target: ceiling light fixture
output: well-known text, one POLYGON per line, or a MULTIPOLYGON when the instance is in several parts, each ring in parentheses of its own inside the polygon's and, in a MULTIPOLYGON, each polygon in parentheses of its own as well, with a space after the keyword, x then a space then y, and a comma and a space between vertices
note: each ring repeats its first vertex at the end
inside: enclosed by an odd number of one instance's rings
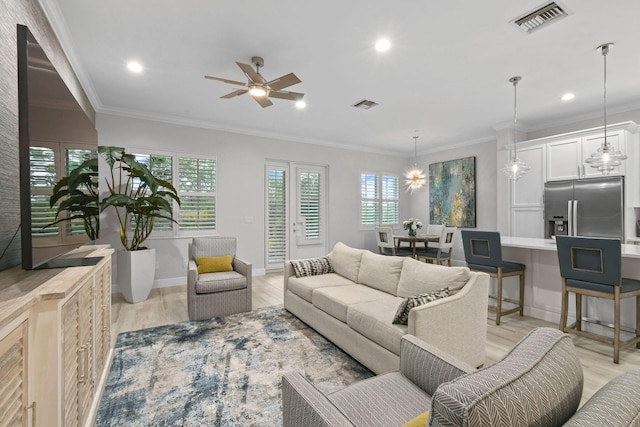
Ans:
POLYGON ((421 188, 426 182, 426 177, 422 169, 418 168, 416 163, 417 153, 417 141, 418 137, 417 135, 413 137, 414 141, 414 163, 413 167, 404 173, 405 179, 405 183, 407 186, 407 190, 412 192, 416 190, 421 188))
POLYGON ((606 43, 597 47, 597 49, 600 49, 604 60, 604 139, 603 143, 596 152, 592 153, 585 161, 587 163, 593 168, 595 168, 603 174, 607 175, 616 167, 620 166, 623 160, 627 160, 627 156, 623 154, 610 145, 607 139, 607 107, 606 103, 607 99, 607 65, 606 58, 609 52, 609 47, 613 45, 613 43, 606 43))
POLYGON ((391 46, 389 39, 385 38, 381 38, 376 42, 375 47, 377 51, 382 52, 389 50, 391 46))
POLYGON ((517 84, 523 78, 519 76, 514 76, 508 80, 513 84, 514 90, 514 109, 513 132, 513 155, 503 168, 503 172, 508 178, 514 182, 529 171, 530 167, 523 161, 517 157, 517 144, 516 140, 517 136, 516 129, 517 131, 517 84))
POLYGON ((144 70, 143 69, 142 65, 138 62, 134 61, 131 61, 127 63, 127 67, 129 71, 136 73, 140 73, 144 70))
POLYGON ((266 95, 267 93, 266 89, 262 86, 256 85, 252 85, 249 90, 249 93, 253 96, 258 97, 262 97, 266 95))
POLYGON ((572 93, 566 93, 562 95, 561 100, 564 101, 569 101, 574 99, 575 97, 576 96, 572 93))
POLYGON ((306 102, 304 100, 300 100, 295 103, 297 104, 295 104, 298 109, 302 109, 306 108, 306 102))

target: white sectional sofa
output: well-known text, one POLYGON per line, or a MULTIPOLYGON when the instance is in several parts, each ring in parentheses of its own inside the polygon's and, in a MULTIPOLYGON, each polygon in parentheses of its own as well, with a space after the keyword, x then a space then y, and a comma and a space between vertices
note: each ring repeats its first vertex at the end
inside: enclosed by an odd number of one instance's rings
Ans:
POLYGON ((403 335, 411 334, 473 366, 483 365, 485 360, 489 276, 484 273, 471 272, 467 267, 447 267, 420 262, 410 258, 378 255, 366 250, 357 249, 338 243, 328 256, 333 272, 321 274, 311 269, 296 277, 292 263, 299 269, 302 262, 285 260, 284 287, 284 304, 285 308, 377 374, 399 369, 400 340, 403 335), (447 287, 451 296, 414 307, 409 313, 407 326, 392 323, 399 306, 406 298, 439 290, 447 287))

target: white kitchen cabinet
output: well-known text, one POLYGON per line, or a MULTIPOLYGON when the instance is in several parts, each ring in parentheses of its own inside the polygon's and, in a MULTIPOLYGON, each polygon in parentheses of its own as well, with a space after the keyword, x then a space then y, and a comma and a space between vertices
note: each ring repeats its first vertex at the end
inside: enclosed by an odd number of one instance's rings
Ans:
POLYGON ((546 165, 546 153, 547 147, 544 143, 536 146, 526 147, 518 150, 518 157, 526 163, 530 168, 528 172, 516 181, 510 184, 510 198, 511 202, 510 219, 510 236, 542 238, 544 228, 543 217, 543 200, 546 165))

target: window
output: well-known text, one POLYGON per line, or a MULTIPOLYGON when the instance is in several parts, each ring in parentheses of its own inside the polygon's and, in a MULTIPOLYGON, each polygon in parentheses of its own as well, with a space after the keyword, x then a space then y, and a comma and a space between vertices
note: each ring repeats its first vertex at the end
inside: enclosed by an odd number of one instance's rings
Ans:
POLYGON ((307 171, 303 171, 299 173, 300 186, 299 191, 299 212, 301 217, 305 218, 305 240, 316 240, 320 239, 321 210, 320 201, 320 182, 321 176, 319 172, 307 171))
POLYGON ((398 224, 399 194, 399 182, 397 177, 391 176, 381 176, 370 174, 361 174, 361 225, 367 227, 372 227, 377 225, 398 224))
POLYGON ((288 170, 284 168, 279 168, 274 166, 267 169, 267 239, 268 243, 267 254, 267 262, 269 265, 276 264, 281 264, 286 258, 287 240, 287 188, 288 170))
MULTIPOLYGON (((173 183, 173 155, 153 154, 136 154, 134 156, 137 161, 147 166, 154 176, 160 179, 173 183)), ((154 231, 173 231, 173 222, 168 219, 159 218, 154 221, 154 231)), ((132 184, 135 190, 138 184, 137 179, 132 182, 132 184)), ((166 198, 168 202, 173 203, 171 198, 167 196, 166 198)))
POLYGON ((216 160, 212 158, 180 157, 178 164, 178 171, 179 181, 177 189, 181 202, 179 217, 179 226, 181 230, 214 230, 216 226, 216 160))

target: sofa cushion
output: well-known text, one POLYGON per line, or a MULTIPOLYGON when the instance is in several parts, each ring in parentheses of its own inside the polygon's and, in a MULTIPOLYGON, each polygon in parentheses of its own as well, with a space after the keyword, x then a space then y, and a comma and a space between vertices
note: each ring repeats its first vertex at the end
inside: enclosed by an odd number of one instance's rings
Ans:
POLYGON ((398 285, 397 296, 405 298, 414 295, 429 293, 447 287, 451 295, 455 294, 468 282, 470 275, 468 267, 449 267, 422 262, 409 258, 404 258, 404 262, 398 285))
POLYGON ((402 301, 397 310, 392 323, 395 324, 407 325, 410 310, 415 307, 443 298, 449 297, 449 292, 448 288, 444 288, 434 292, 408 297, 402 301))
POLYGON ((500 361, 488 367, 460 377, 450 382, 442 384, 437 388, 432 398, 431 417, 435 425, 480 425, 484 426, 517 425, 529 426, 536 425, 553 427, 562 425, 574 414, 580 402, 583 388, 583 379, 582 368, 572 341, 568 335, 552 328, 537 328, 532 331, 522 340, 500 361))
POLYGON ((392 372, 360 381, 355 383, 326 397, 355 425, 370 426, 400 426, 430 408, 431 401, 430 397, 408 379, 398 372, 392 372))
POLYGON ((312 276, 325 274, 334 272, 329 259, 327 256, 318 258, 293 261, 290 262, 295 274, 297 278, 308 276, 312 276))
POLYGON ((319 276, 308 276, 299 278, 289 277, 287 284, 288 289, 293 293, 311 304, 313 291, 320 288, 328 287, 353 285, 353 282, 335 273, 330 273, 319 276))
POLYGON ((398 284, 403 266, 404 257, 386 256, 373 253, 369 251, 364 251, 362 255, 358 278, 358 283, 369 286, 396 296, 398 284))
POLYGON ((247 281, 246 277, 235 271, 229 271, 227 272, 205 273, 199 275, 195 285, 195 290, 197 294, 213 293, 218 292, 223 292, 240 289, 243 289, 247 287, 247 281))
POLYGON ((348 306, 358 303, 376 300, 382 298, 388 294, 382 292, 364 285, 357 284, 353 284, 348 286, 328 287, 317 289, 313 292, 312 302, 315 307, 325 312, 335 318, 343 322, 347 323, 347 310, 348 306))
POLYGON ((389 296, 372 301, 350 305, 347 312, 347 323, 352 329, 395 354, 399 356, 400 350, 400 343, 402 336, 408 334, 408 326, 404 325, 394 325, 392 322, 397 307, 403 299, 395 296, 389 296))
POLYGON ((334 271, 342 276, 347 278, 352 281, 357 283, 361 260, 364 250, 352 248, 340 242, 337 242, 332 251, 328 256, 334 271))

